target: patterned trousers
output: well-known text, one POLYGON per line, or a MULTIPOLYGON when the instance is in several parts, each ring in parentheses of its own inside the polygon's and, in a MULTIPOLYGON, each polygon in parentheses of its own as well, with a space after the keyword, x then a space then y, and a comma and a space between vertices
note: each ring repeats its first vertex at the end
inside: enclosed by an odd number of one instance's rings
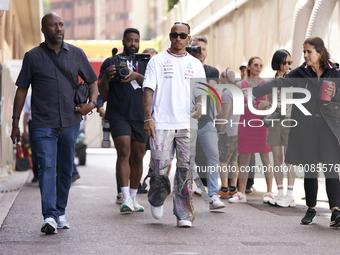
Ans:
POLYGON ((183 129, 181 130, 155 130, 155 140, 150 138, 151 159, 149 172, 150 180, 150 188, 148 194, 148 199, 151 205, 156 206, 162 206, 166 198, 170 193, 171 189, 170 185, 170 181, 167 175, 167 167, 169 166, 173 159, 176 150, 177 163, 174 181, 174 188, 173 211, 175 215, 178 219, 193 221, 194 219, 194 209, 190 192, 192 188, 195 152, 195 147, 197 135, 197 130, 191 129, 183 129))

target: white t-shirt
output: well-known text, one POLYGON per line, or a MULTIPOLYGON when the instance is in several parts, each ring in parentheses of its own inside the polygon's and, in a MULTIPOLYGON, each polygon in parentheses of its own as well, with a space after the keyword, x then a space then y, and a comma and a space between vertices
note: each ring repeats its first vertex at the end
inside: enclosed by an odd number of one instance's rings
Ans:
POLYGON ((205 74, 203 66, 200 61, 189 54, 178 55, 171 53, 169 49, 153 57, 148 63, 143 84, 143 88, 151 88, 154 92, 153 97, 152 116, 155 123, 156 129, 163 130, 184 129, 188 129, 192 128, 197 129, 197 120, 190 118, 190 111, 194 106, 196 97, 206 93, 190 85, 190 78, 201 78, 205 81, 205 74))
POLYGON ((23 112, 28 114, 28 120, 32 120, 31 109, 31 93, 28 93, 26 97, 25 103, 23 108, 23 112))

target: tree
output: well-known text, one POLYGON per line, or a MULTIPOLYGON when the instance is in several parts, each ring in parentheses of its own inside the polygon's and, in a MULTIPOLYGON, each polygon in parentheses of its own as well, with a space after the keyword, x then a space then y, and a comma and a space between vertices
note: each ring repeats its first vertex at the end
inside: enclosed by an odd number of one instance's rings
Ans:
POLYGON ((168 12, 180 1, 178 0, 168 0, 168 12))

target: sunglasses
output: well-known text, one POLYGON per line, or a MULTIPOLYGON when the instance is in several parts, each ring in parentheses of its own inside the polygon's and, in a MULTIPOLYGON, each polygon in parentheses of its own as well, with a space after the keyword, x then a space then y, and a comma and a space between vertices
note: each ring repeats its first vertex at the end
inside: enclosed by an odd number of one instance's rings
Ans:
POLYGON ((188 35, 189 34, 182 33, 178 34, 177 32, 172 32, 171 31, 170 36, 175 39, 179 36, 180 36, 180 39, 186 39, 188 35))
POLYGON ((255 67, 259 67, 262 68, 263 66, 261 63, 260 65, 256 63, 257 64, 254 64, 255 67))
POLYGON ((284 65, 289 64, 287 65, 291 65, 293 61, 283 61, 282 64, 284 65))

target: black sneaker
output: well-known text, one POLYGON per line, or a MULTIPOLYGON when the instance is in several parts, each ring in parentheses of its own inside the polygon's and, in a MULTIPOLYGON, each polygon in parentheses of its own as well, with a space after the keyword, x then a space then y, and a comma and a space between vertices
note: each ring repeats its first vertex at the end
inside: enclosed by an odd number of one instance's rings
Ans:
POLYGON ((299 224, 307 225, 311 224, 313 220, 313 219, 316 215, 316 213, 315 209, 311 209, 309 207, 305 215, 301 220, 301 223, 299 224))
POLYGON ((72 177, 72 182, 74 182, 80 178, 79 172, 78 174, 74 174, 72 177))
POLYGON ((148 190, 144 188, 143 187, 141 184, 139 184, 137 192, 139 194, 147 194, 148 192, 148 190))
POLYGON ((31 182, 34 183, 39 181, 39 178, 37 177, 33 177, 35 178, 32 178, 31 182))
POLYGON ((334 211, 332 213, 331 218, 330 227, 340 227, 340 211, 338 209, 334 209, 334 211))

